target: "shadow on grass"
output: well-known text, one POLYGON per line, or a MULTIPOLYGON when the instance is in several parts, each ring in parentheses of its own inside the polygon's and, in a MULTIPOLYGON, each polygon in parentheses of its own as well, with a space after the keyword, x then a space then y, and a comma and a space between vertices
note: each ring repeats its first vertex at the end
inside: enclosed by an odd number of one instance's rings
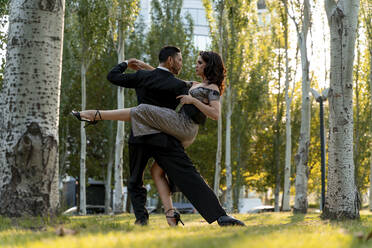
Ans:
POLYGON ((298 222, 303 222, 305 220, 305 216, 307 215, 304 214, 292 214, 292 215, 287 217, 290 219, 290 223, 295 224, 300 223, 298 222))

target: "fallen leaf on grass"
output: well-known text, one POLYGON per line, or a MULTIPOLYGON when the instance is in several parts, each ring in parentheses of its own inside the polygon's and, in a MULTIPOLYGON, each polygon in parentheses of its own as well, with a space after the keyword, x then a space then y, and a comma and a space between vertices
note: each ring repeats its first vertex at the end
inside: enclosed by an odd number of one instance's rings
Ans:
POLYGON ((59 236, 74 235, 76 235, 78 232, 75 230, 65 228, 62 226, 58 227, 56 230, 56 234, 59 236))

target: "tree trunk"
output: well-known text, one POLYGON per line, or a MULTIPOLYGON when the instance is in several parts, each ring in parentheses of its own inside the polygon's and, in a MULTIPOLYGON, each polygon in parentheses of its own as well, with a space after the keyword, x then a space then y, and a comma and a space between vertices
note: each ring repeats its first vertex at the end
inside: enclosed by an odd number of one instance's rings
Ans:
MULTIPOLYGON (((217 197, 218 198, 219 198, 220 184, 221 164, 222 158, 222 114, 221 114, 218 120, 217 144, 216 159, 215 168, 214 187, 214 191, 217 197)), ((224 9, 223 7, 224 1, 221 1, 221 5, 219 11, 219 53, 222 57, 223 55, 223 39, 222 28, 222 24, 224 9)), ((221 97, 220 101, 220 105, 223 106, 223 97, 221 97)), ((221 110, 222 112, 222 107, 221 110)))
MULTIPOLYGON (((288 46, 288 27, 287 18, 285 18, 284 28, 285 50, 286 69, 285 73, 285 90, 286 112, 286 144, 285 157, 284 180, 283 200, 282 205, 282 211, 290 211, 290 185, 291 163, 291 152, 292 148, 291 133, 291 103, 292 99, 289 95, 289 69, 288 46)), ((285 4, 285 13, 287 16, 287 4, 285 4)))
POLYGON ((227 87, 226 94, 227 105, 226 120, 226 141, 225 157, 226 179, 226 205, 228 213, 233 211, 232 182, 231 156, 231 124, 232 106, 231 97, 232 93, 231 84, 227 87))
POLYGON ((274 124, 274 153, 273 160, 275 167, 275 189, 274 193, 275 197, 274 210, 275 212, 279 212, 279 205, 280 183, 280 131, 280 124, 282 117, 282 108, 280 96, 281 94, 280 90, 281 86, 280 87, 281 77, 281 54, 279 51, 278 62, 278 90, 276 106, 276 120, 274 124))
POLYGON ((355 183, 354 172, 353 149, 353 87, 352 83, 353 73, 354 50, 357 27, 357 23, 359 8, 359 1, 343 0, 336 2, 332 0, 326 0, 325 5, 330 29, 331 51, 331 75, 329 97, 329 102, 330 116, 329 121, 330 135, 328 153, 328 169, 327 192, 323 217, 333 219, 342 219, 346 218, 351 219, 359 218, 359 198, 355 183))
POLYGON ((360 48, 359 35, 357 35, 357 46, 356 44, 357 51, 357 55, 355 71, 355 102, 356 113, 355 114, 355 132, 354 153, 354 157, 355 173, 354 175, 355 179, 355 183, 358 190, 360 193, 359 188, 360 186, 358 177, 359 159, 359 153, 360 135, 359 131, 360 127, 360 113, 359 98, 360 94, 359 80, 360 58, 360 48))
POLYGON ((295 157, 296 167, 296 173, 295 186, 296 190, 295 199, 294 212, 303 213, 307 213, 308 203, 307 199, 308 177, 308 158, 310 139, 310 98, 309 93, 310 89, 309 70, 309 63, 307 53, 307 38, 310 22, 310 7, 309 0, 304 0, 304 14, 301 31, 297 30, 298 41, 300 49, 302 70, 302 94, 301 117, 301 122, 298 152, 295 157))
POLYGON ((110 213, 111 199, 111 189, 112 169, 114 160, 113 151, 113 133, 112 135, 113 129, 113 122, 111 122, 110 124, 110 128, 109 149, 109 161, 107 166, 107 170, 105 186, 105 213, 108 214, 110 213))
POLYGON ((65 4, 63 0, 59 1, 13 0, 10 4, 9 31, 8 35, 7 54, 3 88, 1 93, 0 126, 0 214, 7 216, 44 215, 55 214, 59 205, 58 176, 58 132, 61 74, 62 64, 62 52, 64 9, 65 4))
MULTIPOLYGON (((274 211, 276 212, 280 212, 279 205, 280 183, 280 150, 279 152, 280 146, 280 136, 279 123, 276 124, 276 129, 274 145, 274 159, 276 175, 275 176, 275 189, 274 193, 275 197, 274 211)), ((279 120, 276 121, 279 122, 279 120)))
MULTIPOLYGON (((221 116, 218 120, 218 126, 217 139, 218 139, 217 143, 216 160, 215 167, 214 186, 214 191, 217 197, 219 197, 220 185, 221 164, 222 156, 222 120, 221 116)), ((222 104, 222 97, 221 99, 221 106, 222 104)))
MULTIPOLYGON (((124 200, 123 177, 123 161, 124 139, 124 122, 118 120, 117 125, 116 143, 115 150, 115 167, 114 171, 115 181, 115 186, 113 209, 114 213, 116 214, 124 212, 124 200)), ((124 33, 120 24, 118 30, 118 45, 117 47, 118 63, 124 62, 124 33)), ((124 109, 124 88, 119 86, 117 94, 118 109, 124 109)))
MULTIPOLYGON (((79 180, 80 192, 80 206, 79 210, 81 215, 86 215, 86 176, 85 178, 86 172, 86 134, 84 126, 84 122, 81 122, 81 143, 80 164, 80 176, 79 180)), ((84 59, 81 65, 81 80, 82 102, 82 110, 86 110, 86 69, 87 67, 85 62, 84 59)))

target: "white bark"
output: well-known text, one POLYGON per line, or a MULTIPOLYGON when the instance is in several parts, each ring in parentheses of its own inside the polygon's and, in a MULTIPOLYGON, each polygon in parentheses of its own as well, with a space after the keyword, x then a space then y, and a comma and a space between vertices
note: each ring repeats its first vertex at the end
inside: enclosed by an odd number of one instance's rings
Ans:
POLYGON ((355 173, 354 178, 355 176, 355 183, 358 190, 359 185, 358 178, 358 171, 359 163, 358 165, 359 157, 360 133, 359 134, 360 125, 360 106, 359 97, 360 93, 359 80, 360 58, 360 44, 358 34, 357 36, 357 45, 356 43, 357 54, 355 70, 356 71, 355 76, 355 111, 356 109, 355 118, 355 131, 354 135, 355 139, 354 146, 354 150, 353 154, 354 158, 355 173))
MULTIPOLYGON (((86 215, 86 134, 84 126, 84 122, 81 122, 81 142, 80 163, 80 176, 79 181, 80 195, 79 213, 82 215, 86 215)), ((87 67, 84 60, 83 59, 81 66, 81 81, 82 103, 82 110, 86 110, 86 69, 87 67)))
POLYGON ((55 214, 59 204, 58 179, 58 133, 62 52, 64 10, 65 0, 58 1, 48 0, 12 0, 10 6, 9 27, 6 64, 3 88, 1 93, 0 120, 0 214, 8 216, 39 215, 55 214))
MULTIPOLYGON (((114 193, 113 210, 115 214, 124 212, 124 200, 123 177, 123 161, 124 139, 124 122, 118 121, 117 126, 116 142, 115 151, 115 164, 114 175, 115 183, 114 187, 115 189, 114 193)), ((118 63, 124 62, 124 33, 120 24, 118 30, 118 44, 117 49, 118 59, 118 63)), ((118 89, 117 95, 118 109, 124 109, 124 88, 120 87, 118 89)))
POLYGON ((285 82, 285 90, 286 112, 286 141, 285 160, 284 177, 284 181, 283 200, 282 211, 290 211, 290 185, 291 163, 291 152, 292 148, 291 131, 291 105, 292 99, 289 95, 289 69, 288 46, 288 25, 285 28, 285 57, 286 61, 285 82))
POLYGON ((226 117, 226 138, 225 157, 226 179, 226 205, 228 213, 233 211, 233 199, 232 194, 233 196, 232 187, 232 178, 231 157, 231 121, 232 109, 231 94, 232 96, 231 88, 231 84, 227 87, 226 94, 226 101, 227 106, 226 117))
POLYGON ((301 117, 301 125, 298 152, 295 157, 296 165, 296 172, 295 187, 296 189, 294 211, 306 214, 308 205, 307 197, 308 179, 308 158, 310 138, 310 98, 309 94, 310 90, 309 69, 309 63, 307 53, 307 38, 310 22, 310 7, 309 0, 304 0, 304 14, 301 27, 301 31, 297 29, 297 33, 301 56, 302 74, 302 94, 301 117))
MULTIPOLYGON (((113 145, 110 141, 109 145, 110 145, 109 157, 109 161, 107 167, 107 172, 105 186, 105 213, 108 214, 110 213, 111 193, 111 181, 112 175, 113 159, 114 161, 113 154, 113 148, 112 150, 113 145)), ((109 139, 112 140, 111 138, 109 139)), ((111 136, 111 134, 109 135, 111 136)), ((112 128, 111 129, 112 131, 112 128)))
MULTIPOLYGON (((214 191, 218 199, 219 196, 220 186, 221 162, 222 156, 222 120, 221 116, 218 120, 217 144, 216 159, 215 167, 214 186, 214 191)), ((222 97, 221 99, 221 106, 222 104, 222 97)))
POLYGON ((330 28, 331 52, 331 70, 329 98, 329 102, 330 116, 329 120, 330 136, 328 150, 328 171, 327 190, 324 213, 324 217, 334 219, 348 218, 353 219, 359 217, 359 200, 354 177, 353 144, 353 86, 352 82, 353 78, 353 66, 358 14, 359 10, 359 1, 343 0, 336 2, 332 0, 325 0, 326 11, 330 28))
MULTIPOLYGON (((222 116, 221 114, 218 120, 217 144, 216 159, 215 168, 214 187, 214 191, 218 199, 219 198, 220 184, 221 163, 222 159, 222 116)), ((219 11, 219 52, 220 56, 223 56, 223 39, 222 28, 222 24, 224 9, 223 7, 224 1, 221 1, 221 6, 222 6, 219 11)), ((223 97, 221 97, 220 104, 222 107, 223 105, 223 97)))

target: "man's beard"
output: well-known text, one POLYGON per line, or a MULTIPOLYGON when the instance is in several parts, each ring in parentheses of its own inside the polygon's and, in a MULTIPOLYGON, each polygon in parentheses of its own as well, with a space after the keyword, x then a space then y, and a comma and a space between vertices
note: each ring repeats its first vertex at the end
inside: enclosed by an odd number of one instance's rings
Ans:
POLYGON ((177 70, 179 69, 174 66, 172 66, 172 70, 175 75, 178 75, 181 69, 177 70))

